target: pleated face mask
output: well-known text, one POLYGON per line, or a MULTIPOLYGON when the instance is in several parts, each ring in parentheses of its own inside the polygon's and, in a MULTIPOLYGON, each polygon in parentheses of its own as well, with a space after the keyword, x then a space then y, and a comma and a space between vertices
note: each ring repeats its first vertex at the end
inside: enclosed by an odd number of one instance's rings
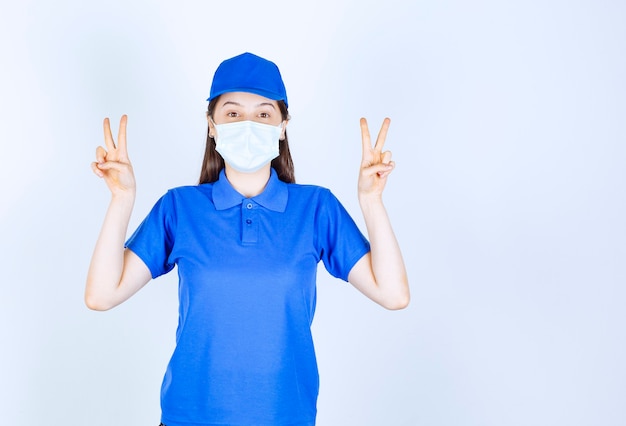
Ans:
POLYGON ((225 124, 214 124, 216 131, 216 150, 233 169, 243 173, 251 173, 260 169, 279 155, 279 141, 283 128, 283 123, 277 126, 249 121, 241 121, 225 124))

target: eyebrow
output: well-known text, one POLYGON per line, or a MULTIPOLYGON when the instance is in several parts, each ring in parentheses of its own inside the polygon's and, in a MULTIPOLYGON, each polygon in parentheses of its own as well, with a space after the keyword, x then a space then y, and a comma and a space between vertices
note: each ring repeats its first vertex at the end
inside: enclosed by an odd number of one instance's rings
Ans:
MULTIPOLYGON (((233 101, 227 101, 223 103, 221 107, 223 107, 229 105, 233 105, 241 107, 242 106, 240 103, 233 101)), ((275 109, 275 107, 272 103, 268 102, 263 102, 258 104, 257 103, 256 107, 267 106, 269 106, 275 109)))

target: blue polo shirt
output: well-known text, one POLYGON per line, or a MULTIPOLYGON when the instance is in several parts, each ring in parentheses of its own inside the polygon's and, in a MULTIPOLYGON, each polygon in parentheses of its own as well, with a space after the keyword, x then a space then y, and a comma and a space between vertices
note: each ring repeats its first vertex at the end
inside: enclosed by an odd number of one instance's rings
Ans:
POLYGON ((168 426, 249 425, 262 426, 309 426, 315 423, 319 379, 311 331, 316 302, 316 275, 318 262, 322 261, 331 275, 346 281, 351 268, 369 249, 369 244, 345 209, 329 190, 318 186, 289 184, 280 181, 273 169, 265 190, 256 197, 245 198, 230 185, 223 170, 215 183, 176 188, 168 191, 158 202, 127 242, 127 246, 143 260, 155 278, 177 267, 179 278, 179 321, 176 333, 176 347, 167 368, 161 390, 162 422, 168 426))

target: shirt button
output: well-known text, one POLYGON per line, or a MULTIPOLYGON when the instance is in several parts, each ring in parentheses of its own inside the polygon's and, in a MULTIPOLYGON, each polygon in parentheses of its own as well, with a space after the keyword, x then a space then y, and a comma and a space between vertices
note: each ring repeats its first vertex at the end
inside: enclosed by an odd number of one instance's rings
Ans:
POLYGON ((247 209, 252 209, 253 206, 252 203, 248 203, 246 206, 247 209))
POLYGON ((246 222, 248 225, 252 223, 252 220, 250 219, 246 219, 246 222))

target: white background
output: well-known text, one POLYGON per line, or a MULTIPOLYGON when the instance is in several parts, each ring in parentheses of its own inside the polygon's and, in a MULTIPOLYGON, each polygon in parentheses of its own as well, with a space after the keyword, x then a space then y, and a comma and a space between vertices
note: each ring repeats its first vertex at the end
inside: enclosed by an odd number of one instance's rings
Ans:
POLYGON ((131 300, 107 313, 90 312, 83 303, 84 278, 109 197, 106 186, 89 171, 96 147, 102 142, 101 119, 110 116, 116 130, 120 115, 129 114, 129 149, 138 182, 138 197, 131 225, 132 230, 167 188, 197 182, 206 134, 205 107, 213 71, 222 60, 248 50, 278 63, 287 86, 292 120, 288 129, 299 182, 329 186, 362 226, 355 188, 360 156, 359 116, 368 117, 375 133, 385 115, 393 119, 387 145, 398 162, 384 197, 407 263, 413 298, 409 309, 387 312, 320 269, 318 309, 314 325, 321 377, 319 426, 456 425, 626 425, 625 200, 626 119, 626 5, 619 0, 441 1, 343 1, 279 2, 139 1, 3 0, 0 10, 0 253, 2 264, 0 295, 0 420, 5 425, 158 425, 160 383, 174 340, 177 303, 175 273, 155 280, 131 300))

